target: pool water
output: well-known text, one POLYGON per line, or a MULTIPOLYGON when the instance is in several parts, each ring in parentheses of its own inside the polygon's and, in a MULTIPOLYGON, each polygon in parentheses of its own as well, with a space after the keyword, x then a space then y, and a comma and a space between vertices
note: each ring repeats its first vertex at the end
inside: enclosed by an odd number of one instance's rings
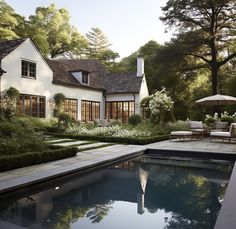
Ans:
POLYGON ((210 229, 214 227, 219 211, 223 202, 224 196, 231 173, 233 163, 226 161, 199 159, 161 158, 144 156, 84 175, 77 175, 35 187, 31 189, 23 190, 18 194, 0 198, 0 228, 30 228, 63 229, 71 228, 75 229, 79 228, 84 229, 124 229, 128 228, 141 229, 145 228, 150 229, 210 229))

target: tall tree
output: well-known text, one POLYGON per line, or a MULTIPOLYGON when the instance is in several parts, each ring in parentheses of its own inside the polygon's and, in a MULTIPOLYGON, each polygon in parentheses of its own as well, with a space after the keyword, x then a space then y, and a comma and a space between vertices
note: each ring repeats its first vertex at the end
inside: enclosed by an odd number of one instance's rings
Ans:
POLYGON ((137 57, 139 56, 144 58, 145 62, 145 73, 147 80, 148 86, 150 93, 154 93, 157 89, 161 89, 158 84, 159 79, 158 74, 160 64, 155 62, 155 58, 161 47, 156 41, 151 40, 145 44, 138 49, 138 50, 127 57, 124 58, 120 61, 119 66, 119 71, 122 72, 136 72, 137 66, 137 57))
POLYGON ((15 13, 14 9, 13 9, 7 4, 2 0, 0 0, 0 40, 9 40, 14 39, 19 37, 16 30, 19 23, 18 19, 22 19, 23 18, 19 15, 15 13))
POLYGON ((162 9, 164 16, 159 18, 170 27, 175 27, 178 33, 173 41, 179 46, 179 55, 188 55, 198 59, 199 64, 205 67, 203 63, 207 65, 211 72, 212 88, 212 94, 217 94, 218 92, 219 69, 232 59, 236 57, 236 48, 232 46, 236 38, 236 0, 203 0, 199 1, 185 0, 169 0, 162 9))
POLYGON ((111 44, 108 40, 107 36, 105 35, 101 29, 97 28, 91 28, 91 32, 90 30, 86 35, 87 40, 88 44, 87 49, 87 56, 88 58, 97 59, 104 63, 111 71, 114 67, 115 63, 115 59, 119 57, 119 55, 118 53, 111 50, 110 48, 111 44))
POLYGON ((75 27, 71 26, 70 21, 70 16, 68 11, 62 8, 58 10, 53 2, 49 7, 37 7, 35 15, 31 15, 29 18, 28 29, 28 33, 44 53, 45 54, 50 54, 51 58, 53 58, 59 55, 70 54, 77 54, 75 55, 81 54, 86 46, 86 41, 84 37, 77 31, 75 27))

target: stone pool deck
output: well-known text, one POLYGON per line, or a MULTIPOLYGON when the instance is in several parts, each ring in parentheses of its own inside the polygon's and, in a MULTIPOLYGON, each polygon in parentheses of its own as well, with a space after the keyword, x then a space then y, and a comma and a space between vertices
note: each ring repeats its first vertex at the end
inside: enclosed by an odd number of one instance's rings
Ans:
POLYGON ((74 172, 90 168, 101 164, 110 162, 127 157, 134 157, 143 154, 145 150, 173 150, 205 153, 236 154, 236 143, 209 142, 209 139, 205 139, 201 141, 191 141, 187 142, 175 141, 164 141, 143 146, 137 145, 128 145, 116 144, 109 147, 109 143, 100 142, 82 145, 86 141, 73 141, 61 143, 55 142, 55 144, 68 146, 71 145, 77 145, 78 149, 86 148, 92 146, 102 146, 102 148, 87 150, 79 153, 74 157, 41 164, 13 170, 0 173, 0 194, 4 192, 9 191, 21 186, 29 185, 48 178, 52 178, 74 172))
MULTIPOLYGON (((75 172, 80 171, 104 164, 108 164, 118 160, 121 160, 125 158, 131 158, 142 154, 147 150, 159 150, 182 151, 191 153, 191 152, 220 154, 231 155, 236 155, 236 142, 232 143, 210 142, 208 138, 201 141, 191 141, 181 142, 177 140, 171 141, 164 141, 143 146, 135 145, 128 145, 116 144, 111 146, 107 143, 102 143, 98 142, 89 144, 92 146, 101 146, 104 148, 93 149, 80 152, 74 157, 70 158, 46 163, 13 170, 0 173, 0 194, 10 192, 17 188, 25 187, 27 185, 31 185, 38 182, 75 172)), ((236 168, 234 168, 229 185, 228 186, 224 203, 215 228, 220 229, 222 225, 227 225, 227 229, 235 228, 236 222, 236 218, 234 215, 236 211, 236 202, 233 198, 236 191, 236 168)), ((88 147, 89 143, 84 145, 84 141, 75 141, 68 139, 69 142, 60 143, 60 140, 56 140, 54 144, 67 145, 76 145, 79 149, 88 147)))

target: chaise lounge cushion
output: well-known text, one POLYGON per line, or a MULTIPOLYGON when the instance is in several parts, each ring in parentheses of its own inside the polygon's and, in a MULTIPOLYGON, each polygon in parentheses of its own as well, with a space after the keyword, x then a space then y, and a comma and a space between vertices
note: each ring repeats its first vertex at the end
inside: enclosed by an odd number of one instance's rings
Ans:
POLYGON ((231 137, 231 133, 229 132, 225 132, 217 131, 219 132, 213 131, 215 132, 211 132, 210 135, 212 137, 231 137))
POLYGON ((192 134, 192 132, 190 131, 173 131, 172 133, 171 131, 171 136, 191 136, 192 134))

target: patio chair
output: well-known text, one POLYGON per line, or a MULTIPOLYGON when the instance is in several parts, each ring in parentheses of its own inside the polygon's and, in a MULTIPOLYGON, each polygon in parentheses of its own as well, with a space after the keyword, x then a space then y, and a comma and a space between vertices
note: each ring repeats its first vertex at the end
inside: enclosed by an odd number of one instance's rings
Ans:
POLYGON ((199 136, 203 137, 204 129, 202 121, 192 121, 188 122, 190 123, 190 130, 192 131, 193 135, 201 135, 199 136))
POLYGON ((229 130, 228 129, 228 122, 224 122, 218 121, 216 123, 215 129, 212 129, 211 132, 221 132, 229 130))
POLYGON ((236 138, 236 123, 232 123, 230 126, 230 128, 228 132, 222 131, 217 131, 219 132, 214 131, 210 132, 210 142, 213 138, 217 139, 215 138, 222 139, 224 143, 225 138, 226 139, 230 142, 233 138, 236 138))

